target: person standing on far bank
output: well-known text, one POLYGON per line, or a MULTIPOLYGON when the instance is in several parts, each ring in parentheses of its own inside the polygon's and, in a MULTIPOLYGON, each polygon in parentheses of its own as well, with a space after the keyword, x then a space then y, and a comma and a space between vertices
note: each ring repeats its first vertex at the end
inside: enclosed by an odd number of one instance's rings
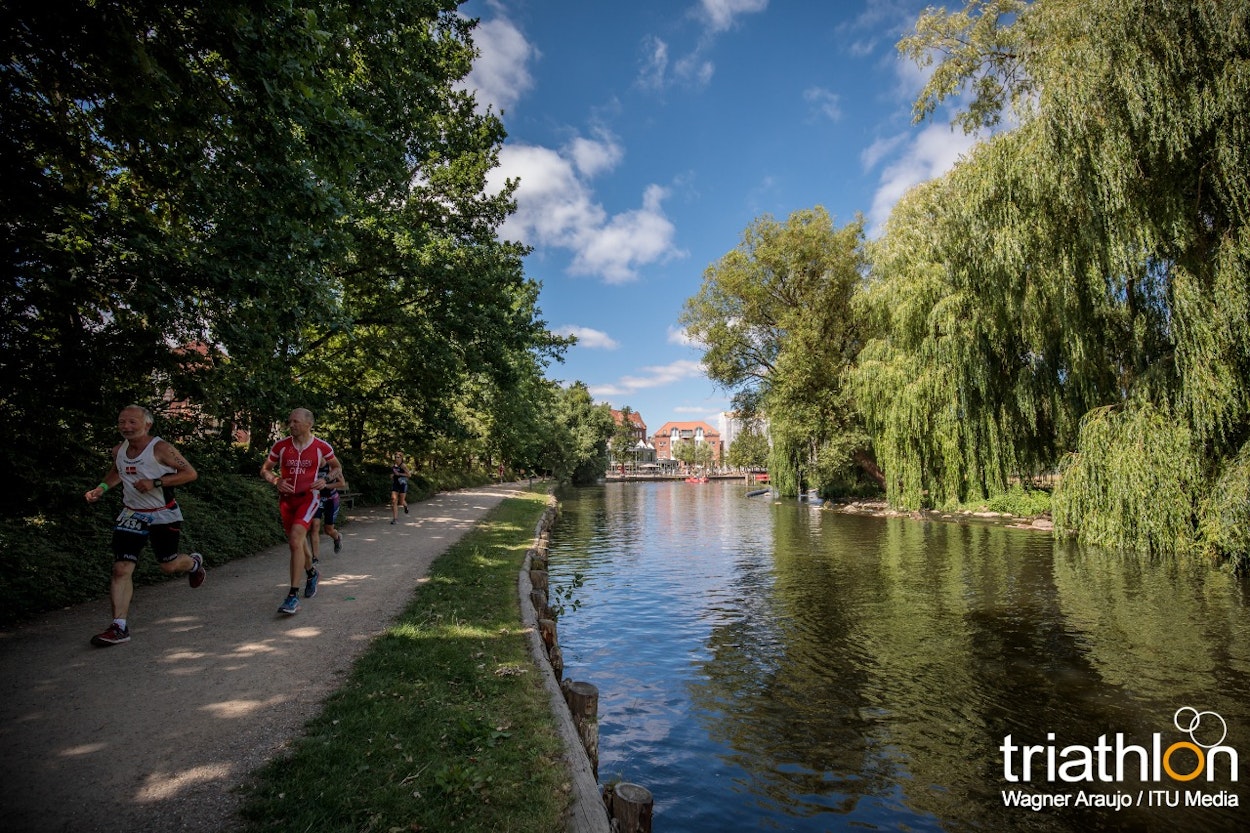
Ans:
POLYGON ((337 482, 342 479, 342 466, 330 444, 312 434, 313 414, 306 408, 296 408, 288 417, 289 436, 275 443, 260 470, 262 478, 276 487, 279 495, 279 508, 290 551, 290 590, 279 609, 280 614, 294 615, 300 608, 299 589, 301 574, 304 579, 304 597, 309 598, 316 596, 319 574, 312 562, 312 554, 305 546, 312 520, 320 505, 320 490, 325 487, 326 481, 337 482), (324 477, 319 473, 323 465, 328 465, 328 475, 324 477))
POLYGON ((133 593, 133 573, 144 545, 150 542, 160 568, 166 574, 188 573, 191 588, 201 587, 207 577, 203 557, 200 553, 179 554, 180 529, 183 516, 174 496, 174 487, 195 481, 199 474, 174 446, 159 437, 149 435, 154 420, 151 412, 142 406, 130 405, 120 411, 117 428, 124 440, 112 450, 113 461, 101 482, 83 495, 88 503, 96 503, 111 487, 123 486, 123 507, 115 522, 112 540, 114 559, 110 588, 113 622, 105 631, 92 637, 92 644, 104 647, 130 641, 127 616, 133 593))
POLYGON ((391 506, 392 512, 392 526, 397 522, 398 508, 402 506, 403 512, 409 514, 406 496, 410 474, 409 470, 404 465, 402 453, 396 452, 393 457, 391 506))

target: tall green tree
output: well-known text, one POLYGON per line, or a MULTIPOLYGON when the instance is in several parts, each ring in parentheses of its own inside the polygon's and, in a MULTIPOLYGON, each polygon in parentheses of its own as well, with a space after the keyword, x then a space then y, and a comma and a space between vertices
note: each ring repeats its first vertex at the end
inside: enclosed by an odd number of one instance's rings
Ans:
POLYGON ((679 440, 673 445, 671 452, 674 458, 693 469, 707 468, 714 460, 714 451, 711 445, 703 440, 692 440, 679 440))
POLYGON ((852 465, 876 473, 870 447, 844 383, 863 339, 857 320, 849 314, 852 298, 862 278, 862 220, 837 229, 823 207, 794 212, 783 224, 766 215, 750 224, 737 247, 706 269, 699 293, 686 302, 680 321, 704 350, 703 362, 710 379, 734 394, 735 409, 747 416, 766 414, 772 427, 773 453, 770 469, 782 494, 796 494, 802 481, 820 486, 831 481, 836 473, 852 465))
POLYGON ((595 404, 585 383, 577 381, 559 391, 552 416, 552 430, 548 436, 548 445, 543 452, 543 468, 549 470, 558 481, 581 485, 591 484, 603 477, 609 461, 608 442, 614 431, 614 422, 608 404, 595 404))
POLYGON ((635 446, 637 442, 634 435, 634 425, 631 418, 635 411, 627 404, 620 409, 620 422, 615 422, 613 434, 610 439, 609 446, 612 460, 617 463, 626 463, 633 460, 635 446))
MULTIPOLYGON (((0 427, 10 439, 3 462, 17 476, 37 485, 39 470, 73 471, 111 438, 116 410, 131 399, 149 404, 190 398, 207 425, 250 427, 258 443, 291 405, 308 405, 357 454, 466 430, 458 408, 479 378, 502 391, 516 390, 525 353, 542 362, 557 358, 563 344, 548 334, 536 308, 537 288, 522 272, 523 247, 497 239, 496 230, 513 207, 510 189, 487 194, 484 181, 505 135, 500 120, 456 86, 473 65, 472 20, 459 15, 454 0, 330 0, 274 2, 110 0, 73 7, 17 2, 0 8, 4 61, 0 115, 0 219, 6 230, 0 305, 0 427), (56 422, 57 442, 47 442, 48 415, 56 422)), ((54 506, 59 497, 28 492, 31 506, 54 506)))
POLYGON ((755 425, 749 425, 735 437, 726 454, 726 461, 731 467, 746 469, 757 469, 766 467, 769 459, 770 449, 768 440, 764 433, 755 425))

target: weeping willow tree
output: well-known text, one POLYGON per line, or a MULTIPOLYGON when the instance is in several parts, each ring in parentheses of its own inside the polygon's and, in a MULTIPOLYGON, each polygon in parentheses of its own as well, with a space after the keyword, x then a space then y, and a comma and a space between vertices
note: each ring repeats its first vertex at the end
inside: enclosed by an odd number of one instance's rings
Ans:
POLYGON ((1075 4, 1055 4, 1040 20, 1054 35, 1036 73, 1041 86, 1046 161, 1076 187, 1105 230, 1105 247, 1123 267, 1108 284, 1132 317, 1137 343, 1156 341, 1160 348, 1138 351, 1135 366, 1123 368, 1126 396, 1110 410, 1088 415, 1076 451, 1066 462, 1056 521, 1092 540, 1150 550, 1175 550, 1246 559, 1247 444, 1250 438, 1250 4, 1243 2, 1132 3, 1103 1, 1084 12, 1075 4), (1070 48, 1079 56, 1078 72, 1060 72, 1057 59, 1070 48))
POLYGON ((998 365, 975 297, 937 257, 941 245, 936 235, 950 183, 938 180, 915 189, 895 207, 884 234, 872 247, 873 274, 856 302, 857 315, 872 323, 868 329, 881 334, 864 344, 852 381, 863 416, 875 440, 876 455, 886 473, 887 498, 896 506, 917 509, 963 502, 1002 486, 1009 464, 998 456, 1010 447, 993 441, 1000 433, 995 408, 987 407, 986 387, 994 382, 998 365))
POLYGON ((884 329, 861 353, 856 383, 889 476, 892 499, 913 505, 923 499, 963 499, 1000 488, 1009 474, 1061 461, 1063 475, 1055 506, 1056 525, 1092 542, 1149 551, 1196 552, 1246 559, 1250 440, 1250 178, 1250 3, 1040 0, 1031 3, 972 2, 960 13, 930 12, 901 47, 912 54, 945 56, 917 108, 923 114, 967 83, 974 93, 961 119, 965 127, 994 124, 1009 104, 1019 125, 981 146, 951 173, 901 202, 873 253, 873 280, 862 304, 884 329))

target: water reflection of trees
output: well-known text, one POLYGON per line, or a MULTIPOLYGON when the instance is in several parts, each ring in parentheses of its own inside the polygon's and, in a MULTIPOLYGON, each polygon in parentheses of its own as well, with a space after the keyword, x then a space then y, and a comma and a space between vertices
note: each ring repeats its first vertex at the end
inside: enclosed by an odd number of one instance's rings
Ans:
MULTIPOLYGON (((1050 731, 1072 743, 1093 743, 1099 734, 1120 731, 1142 739, 1160 728, 1151 721, 1172 715, 1169 705, 1143 712, 1138 693, 1120 689, 1157 645, 1176 654, 1172 669, 1193 669, 1193 657, 1223 656, 1220 667, 1250 668, 1227 615, 1247 621, 1243 610, 1230 611, 1227 587, 1205 594, 1191 589, 1181 594, 1195 605, 1179 612, 1163 593, 1176 576, 1153 582, 1157 593, 1143 600, 1131 569, 1089 581, 1089 562, 1056 554, 1049 539, 1003 528, 832 517, 782 508, 774 517, 775 571, 770 587, 745 574, 738 589, 744 605, 742 618, 717 629, 709 638, 710 658, 690 692, 711 735, 734 751, 728 756, 750 776, 744 787, 774 811, 804 815, 821 811, 881 817, 895 801, 952 829, 1149 829, 1160 822, 1139 811, 1121 811, 1112 821, 1104 810, 1038 816, 1003 807, 1000 743, 1006 734, 1043 743, 1050 731), (1213 635, 1192 631, 1163 637, 1167 621, 1177 614, 1185 621, 1214 622, 1213 635), (1131 632, 1148 638, 1123 640, 1131 632)), ((1244 678, 1219 685, 1207 670, 1198 683, 1235 697, 1246 690, 1244 678)), ((1161 672, 1162 693, 1174 699, 1181 691, 1161 672)), ((1211 812, 1214 829, 1231 822, 1229 815, 1211 812)), ((1221 697, 1220 707, 1245 713, 1221 697)))
MULTIPOLYGON (((827 829, 829 821, 963 830, 1164 830, 1177 821, 1139 810, 1041 813, 1004 808, 1000 745, 1005 735, 1041 744, 1052 731, 1061 743, 1092 744, 1100 734, 1122 733, 1141 740, 1166 729, 1174 708, 1188 704, 1217 711, 1228 720, 1231 746, 1247 750, 1250 617, 1239 585, 1231 576, 1060 548, 1047 537, 1006 528, 836 516, 787 503, 746 509, 717 487, 632 487, 580 492, 587 501, 562 517, 556 540, 594 585, 591 615, 604 615, 625 594, 647 594, 645 615, 656 617, 648 652, 690 649, 670 632, 681 626, 702 635, 694 666, 673 672, 648 655, 648 674, 684 674, 692 707, 671 719, 692 715, 721 753, 726 767, 710 761, 707 770, 736 779, 734 791, 749 796, 750 812, 797 829, 827 829)), ((1183 819, 1191 829, 1235 830, 1238 812, 1188 810, 1183 819)), ((605 629, 646 626, 637 618, 600 623, 605 629)))

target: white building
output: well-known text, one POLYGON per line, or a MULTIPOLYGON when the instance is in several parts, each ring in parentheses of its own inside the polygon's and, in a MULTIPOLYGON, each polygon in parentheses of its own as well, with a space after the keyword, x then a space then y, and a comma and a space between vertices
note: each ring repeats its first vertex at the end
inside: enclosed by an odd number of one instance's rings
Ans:
POLYGON ((721 438, 726 452, 730 449, 735 438, 749 427, 753 427, 766 436, 768 435, 769 424, 766 419, 760 418, 745 421, 739 418, 736 413, 728 412, 721 412, 718 417, 718 426, 721 438))

